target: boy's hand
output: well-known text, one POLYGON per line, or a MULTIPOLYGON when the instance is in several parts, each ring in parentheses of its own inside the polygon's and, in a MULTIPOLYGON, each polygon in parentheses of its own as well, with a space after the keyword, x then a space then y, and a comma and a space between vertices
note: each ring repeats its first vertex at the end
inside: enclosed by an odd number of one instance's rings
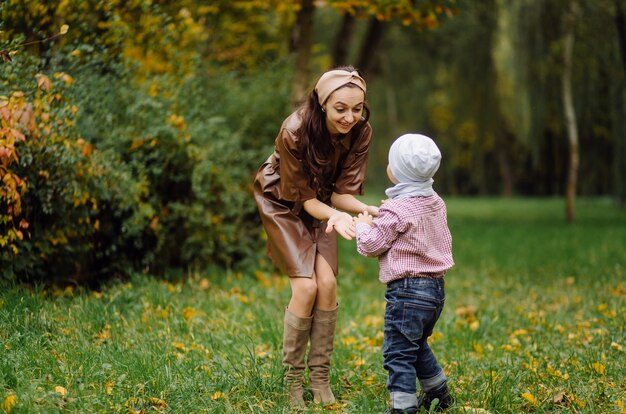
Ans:
POLYGON ((358 216, 354 218, 355 223, 359 223, 360 222, 365 223, 369 225, 371 225, 373 221, 373 217, 367 210, 363 212, 358 214, 358 216))

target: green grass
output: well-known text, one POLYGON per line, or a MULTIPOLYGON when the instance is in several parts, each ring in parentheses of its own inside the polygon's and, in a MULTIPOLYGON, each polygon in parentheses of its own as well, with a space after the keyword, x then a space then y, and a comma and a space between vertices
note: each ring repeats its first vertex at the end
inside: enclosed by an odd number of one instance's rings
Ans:
MULTIPOLYGON (((626 413, 626 282, 626 213, 605 200, 578 200, 576 224, 565 225, 562 199, 447 199, 449 222, 453 235, 456 266, 447 274, 447 303, 431 344, 446 372, 458 406, 450 412, 499 413, 533 412, 626 413)), ((215 269, 170 282, 140 275, 127 282, 114 283, 96 292, 83 289, 45 290, 20 286, 3 286, 0 291, 0 404, 15 400, 10 413, 57 412, 229 413, 289 413, 283 390, 281 360, 282 312, 290 296, 286 278, 255 269, 239 275, 215 269)), ((340 317, 330 380, 339 402, 327 408, 311 405, 308 412, 380 413, 387 407, 386 376, 381 355, 384 286, 377 281, 377 260, 358 257, 351 242, 342 241, 339 283, 340 317)))

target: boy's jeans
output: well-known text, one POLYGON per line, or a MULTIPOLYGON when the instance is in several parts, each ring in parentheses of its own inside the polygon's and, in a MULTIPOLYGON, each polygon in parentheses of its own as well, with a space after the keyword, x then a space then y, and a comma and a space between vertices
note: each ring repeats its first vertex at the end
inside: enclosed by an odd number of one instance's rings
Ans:
POLYGON ((393 408, 409 408, 417 401, 416 390, 416 380, 419 380, 422 391, 427 392, 438 388, 447 380, 427 342, 442 311, 445 299, 444 284, 443 278, 406 278, 388 283, 385 296, 386 302, 383 349, 384 367, 388 372, 387 389, 391 394, 393 408))

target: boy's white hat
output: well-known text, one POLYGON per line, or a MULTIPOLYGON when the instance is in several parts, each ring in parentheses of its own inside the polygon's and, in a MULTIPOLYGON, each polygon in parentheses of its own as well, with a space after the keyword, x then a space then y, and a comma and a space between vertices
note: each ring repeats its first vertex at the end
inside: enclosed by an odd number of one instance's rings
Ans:
POLYGON ((441 152, 433 140, 425 135, 417 134, 405 134, 396 139, 389 151, 388 161, 392 173, 397 180, 401 183, 429 182, 437 171, 440 165, 441 159, 441 152))

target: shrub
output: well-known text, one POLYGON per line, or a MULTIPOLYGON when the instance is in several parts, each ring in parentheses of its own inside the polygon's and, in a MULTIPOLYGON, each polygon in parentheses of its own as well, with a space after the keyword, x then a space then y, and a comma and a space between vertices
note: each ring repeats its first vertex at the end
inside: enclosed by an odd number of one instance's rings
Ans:
MULTIPOLYGON (((111 222, 104 220, 109 211, 116 211, 113 215, 125 221, 138 216, 136 210, 137 202, 145 194, 140 183, 125 179, 128 173, 115 154, 105 151, 98 151, 78 134, 75 119, 78 108, 67 99, 64 88, 72 84, 74 79, 62 72, 54 74, 54 80, 43 74, 38 74, 36 90, 28 95, 20 91, 15 91, 0 100, 3 129, 0 144, 4 149, 2 160, 2 200, 8 207, 0 217, 3 224, 2 233, 4 244, 1 255, 3 276, 33 279, 66 278, 80 278, 109 270, 110 266, 106 264, 114 255, 118 245, 102 246, 103 230, 111 228, 111 222)), ((118 244, 127 236, 121 231, 118 244)))
MULTIPOLYGON (((12 97, 4 99, 3 108, 32 108, 31 123, 12 124, 0 144, 17 150, 1 159, 4 167, 1 201, 9 213, 2 215, 2 274, 6 277, 49 279, 69 278, 96 281, 110 275, 140 270, 165 275, 170 269, 212 266, 238 267, 256 262, 262 252, 261 227, 251 191, 254 172, 271 151, 274 137, 289 104, 284 73, 272 70, 243 78, 231 74, 180 78, 165 75, 142 82, 132 77, 132 71, 121 66, 105 73, 95 71, 88 65, 72 67, 74 78, 62 72, 28 81, 26 76, 12 76, 12 87, 20 86, 26 93, 8 93, 12 97)), ((30 74, 35 66, 16 64, 7 72, 21 70, 30 74)))

